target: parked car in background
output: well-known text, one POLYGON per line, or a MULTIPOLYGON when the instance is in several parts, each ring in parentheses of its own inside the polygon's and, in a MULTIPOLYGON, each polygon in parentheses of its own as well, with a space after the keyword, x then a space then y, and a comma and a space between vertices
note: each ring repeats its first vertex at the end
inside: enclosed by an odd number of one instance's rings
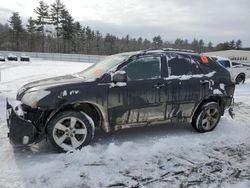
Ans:
POLYGON ((245 82, 245 79, 250 78, 250 66, 245 65, 240 63, 233 62, 228 58, 227 58, 216 56, 211 57, 221 65, 224 67, 230 72, 232 79, 236 84, 243 83, 245 82))
POLYGON ((14 145, 26 145, 37 143, 46 138, 59 150, 67 151, 77 149, 89 144, 93 138, 96 129, 110 132, 125 128, 129 128, 159 124, 176 123, 190 123, 196 131, 202 133, 214 130, 225 111, 232 104, 235 86, 231 79, 230 73, 223 67, 208 57, 189 52, 159 49, 161 50, 148 50, 118 54, 107 57, 99 63, 95 64, 83 71, 72 75, 68 75, 37 81, 25 85, 18 91, 16 99, 22 103, 15 108, 7 101, 7 123, 9 130, 9 138, 14 145))
POLYGON ((20 61, 30 61, 30 57, 24 54, 23 53, 20 57, 20 61))
POLYGON ((12 54, 8 54, 7 59, 9 61, 18 61, 18 57, 16 55, 12 54))
POLYGON ((4 56, 0 54, 0 61, 5 61, 5 56, 4 56))

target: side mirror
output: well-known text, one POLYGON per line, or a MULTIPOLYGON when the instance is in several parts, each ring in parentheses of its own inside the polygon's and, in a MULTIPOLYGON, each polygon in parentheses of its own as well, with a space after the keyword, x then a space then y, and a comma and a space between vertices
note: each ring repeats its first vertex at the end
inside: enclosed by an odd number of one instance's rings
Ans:
POLYGON ((127 75, 125 71, 118 71, 114 73, 111 77, 111 78, 114 83, 121 82, 127 82, 127 75))

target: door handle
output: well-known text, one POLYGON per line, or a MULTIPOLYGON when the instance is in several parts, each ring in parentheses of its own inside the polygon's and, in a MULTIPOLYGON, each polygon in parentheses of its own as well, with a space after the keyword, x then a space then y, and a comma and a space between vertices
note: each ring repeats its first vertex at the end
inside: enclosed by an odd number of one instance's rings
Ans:
POLYGON ((201 85, 202 84, 206 84, 210 82, 207 80, 200 80, 201 85))
POLYGON ((168 85, 172 84, 172 81, 169 81, 165 84, 168 85))
POLYGON ((158 89, 159 89, 165 86, 165 84, 157 83, 159 84, 153 85, 158 89))

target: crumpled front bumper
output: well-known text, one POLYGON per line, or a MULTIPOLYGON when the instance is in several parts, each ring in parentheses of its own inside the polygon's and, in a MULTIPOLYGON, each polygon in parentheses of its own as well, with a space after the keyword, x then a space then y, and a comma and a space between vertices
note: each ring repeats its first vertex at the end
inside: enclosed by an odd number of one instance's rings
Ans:
POLYGON ((7 121, 7 123, 9 130, 8 136, 12 145, 22 146, 31 144, 35 142, 35 138, 37 137, 37 130, 35 126, 30 122, 26 120, 22 117, 18 115, 17 114, 13 108, 9 103, 7 99, 6 101, 7 121))

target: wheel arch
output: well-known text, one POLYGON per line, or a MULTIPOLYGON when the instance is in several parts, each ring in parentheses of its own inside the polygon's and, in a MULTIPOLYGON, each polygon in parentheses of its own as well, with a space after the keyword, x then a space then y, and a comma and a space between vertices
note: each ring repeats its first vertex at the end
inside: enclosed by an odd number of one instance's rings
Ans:
POLYGON ((245 75, 246 76, 244 72, 242 72, 238 74, 237 77, 240 76, 244 76, 245 79, 245 75))
POLYGON ((244 80, 246 78, 246 74, 243 72, 242 72, 238 74, 237 75, 235 79, 237 79, 239 77, 243 77, 244 80))
POLYGON ((225 101, 224 101, 222 96, 216 95, 215 96, 211 96, 200 101, 196 107, 193 111, 191 119, 191 123, 192 122, 194 117, 200 108, 206 103, 210 102, 214 102, 218 103, 221 109, 221 115, 224 115, 225 107, 225 101))
POLYGON ((85 101, 81 101, 83 102, 67 103, 66 103, 57 108, 53 110, 52 111, 47 118, 45 125, 45 130, 52 118, 59 113, 67 110, 71 110, 82 111, 91 117, 95 123, 96 127, 100 127, 102 129, 106 132, 110 132, 110 127, 108 122, 107 113, 105 109, 101 106, 97 104, 91 102, 85 101))

